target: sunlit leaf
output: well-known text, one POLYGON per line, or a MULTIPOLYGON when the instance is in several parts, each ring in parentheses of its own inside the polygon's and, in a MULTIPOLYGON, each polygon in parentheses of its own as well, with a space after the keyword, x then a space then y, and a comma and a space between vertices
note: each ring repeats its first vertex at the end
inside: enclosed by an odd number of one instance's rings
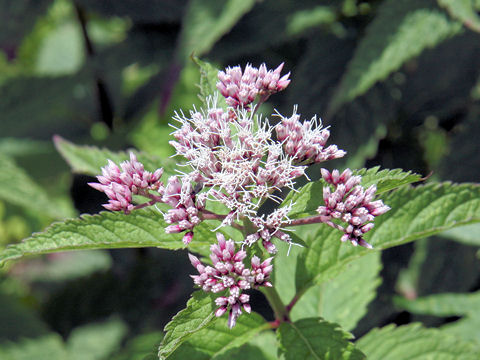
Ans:
POLYGON ((144 164, 146 170, 150 171, 154 171, 160 167, 164 168, 166 174, 172 174, 174 163, 170 158, 162 159, 139 152, 135 150, 114 152, 107 149, 103 149, 93 146, 86 146, 76 145, 58 136, 54 136, 54 141, 58 150, 71 167, 73 172, 91 175, 97 175, 101 174, 101 168, 107 165, 108 158, 118 164, 123 161, 128 160, 130 151, 134 153, 139 161, 144 164))
POLYGON ((337 109, 343 104, 366 92, 375 82, 383 80, 396 70, 408 60, 420 54, 424 49, 433 47, 447 38, 459 33, 462 28, 460 23, 452 20, 437 6, 435 0, 407 0, 403 1, 389 0, 382 3, 375 18, 368 27, 365 35, 359 44, 330 106, 333 110, 337 109))
POLYGON ((169 234, 165 233, 166 224, 157 210, 149 208, 134 211, 128 215, 118 212, 103 212, 97 215, 83 215, 77 219, 72 219, 61 222, 54 223, 43 232, 37 233, 17 244, 12 244, 0 253, 0 265, 6 261, 20 258, 25 256, 43 254, 68 250, 125 248, 132 247, 159 247, 167 249, 179 249, 184 247, 181 234, 169 234))
MULTIPOLYGON (((239 317, 234 328, 229 329, 227 323, 227 314, 220 318, 216 318, 206 327, 195 333, 189 338, 187 343, 176 350, 168 359, 177 359, 179 360, 187 358, 186 354, 191 353, 191 349, 194 349, 195 353, 194 359, 198 360, 203 359, 207 360, 211 359, 224 358, 225 352, 233 348, 236 348, 246 343, 262 331, 271 327, 261 316, 253 312, 250 314, 246 314, 239 317)), ((258 350, 246 347, 255 354, 263 355, 258 350)), ((245 356, 242 358, 250 358, 245 356)))
POLYGON ((0 154, 0 199, 4 200, 13 204, 37 211, 48 215, 53 218, 63 218, 66 214, 62 212, 62 209, 58 207, 56 203, 49 198, 47 193, 29 177, 27 173, 21 168, 16 165, 10 158, 0 154))
MULTIPOLYGON (((382 201, 392 208, 387 214, 378 217, 375 221, 375 228, 365 235, 365 239, 377 249, 385 249, 438 233, 459 226, 480 221, 480 187, 468 184, 456 185, 448 183, 419 186, 415 188, 404 187, 385 196, 382 201)), ((342 271, 343 267, 351 261, 367 254, 370 250, 354 247, 349 244, 340 242, 341 233, 335 229, 319 224, 317 234, 309 234, 308 238, 304 239, 308 245, 297 264, 296 279, 297 290, 304 291, 314 283, 321 283, 342 271)))
POLYGON ((379 329, 374 329, 356 342, 357 347, 364 352, 369 360, 401 360, 418 359, 471 360, 478 359, 478 354, 480 349, 471 343, 460 341, 454 337, 444 333, 437 329, 425 329, 419 324, 411 324, 411 325, 396 327, 392 325, 379 329))
POLYGON ((189 4, 183 22, 184 26, 182 32, 180 43, 180 51, 183 59, 194 53, 197 56, 201 56, 208 52, 218 39, 219 39, 233 27, 241 17, 251 9, 256 2, 253 0, 229 0, 220 2, 215 0, 191 0, 189 4))
POLYGON ((352 337, 350 333, 345 332, 336 324, 325 321, 320 318, 309 318, 290 323, 283 323, 278 330, 278 338, 280 346, 280 351, 286 360, 315 359, 363 359, 366 357, 349 341, 352 337))
POLYGON ((328 321, 334 322, 340 324, 344 330, 350 331, 354 329, 358 321, 366 314, 368 305, 375 297, 377 288, 381 282, 379 275, 381 268, 380 252, 373 252, 352 262, 348 265, 345 271, 324 284, 312 286, 300 299, 295 305, 292 310, 291 315, 292 320, 308 317, 315 317, 320 316, 328 321))
POLYGON ((187 303, 187 307, 172 318, 172 320, 166 325, 165 330, 166 334, 160 345, 158 355, 160 359, 165 359, 175 351, 180 345, 191 337, 195 333, 204 328, 214 320, 214 312, 215 308, 214 297, 212 294, 208 294, 202 291, 193 292, 191 299, 187 303))

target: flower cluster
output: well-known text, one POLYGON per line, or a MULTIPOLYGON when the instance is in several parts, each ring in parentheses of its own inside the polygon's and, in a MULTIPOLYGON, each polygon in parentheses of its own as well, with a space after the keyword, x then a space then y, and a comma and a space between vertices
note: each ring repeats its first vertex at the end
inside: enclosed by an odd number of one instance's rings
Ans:
POLYGON ((210 257, 214 267, 203 265, 198 258, 190 254, 189 257, 192 264, 197 270, 200 275, 192 275, 195 284, 199 286, 206 292, 218 293, 225 292, 214 301, 218 307, 215 314, 218 318, 229 311, 228 324, 229 328, 235 326, 236 320, 243 310, 250 314, 251 310, 249 302, 249 295, 242 292, 253 288, 256 289, 262 286, 271 287, 272 285, 269 281, 269 277, 273 267, 270 263, 273 258, 269 258, 260 263, 259 257, 252 256, 250 268, 245 267, 244 260, 248 255, 244 250, 235 251, 235 245, 232 239, 227 241, 222 234, 217 233, 217 239, 218 243, 211 246, 211 253, 210 257))
POLYGON ((221 70, 218 75, 219 80, 217 83, 217 87, 221 93, 226 99, 227 104, 233 107, 247 107, 260 95, 264 102, 270 95, 283 90, 287 87, 290 82, 289 77, 290 73, 280 77, 284 64, 282 63, 274 70, 267 70, 266 65, 262 64, 258 69, 248 64, 243 72, 240 66, 228 67, 225 72, 221 70))
MULTIPOLYGON (((188 166, 193 170, 182 178, 185 183, 195 182, 204 191, 200 194, 210 200, 220 202, 231 211, 223 220, 223 225, 231 225, 233 221, 246 218, 258 225, 259 232, 266 227, 257 215, 259 206, 268 198, 277 201, 281 200, 273 193, 285 187, 294 188, 294 180, 304 174, 305 166, 294 164, 294 159, 284 153, 282 145, 272 140, 272 128, 267 121, 262 122, 260 117, 245 109, 237 109, 233 111, 234 116, 217 107, 216 98, 210 98, 207 111, 191 111, 189 115, 177 114, 175 118, 181 125, 173 134, 176 140, 171 142, 178 154, 186 158, 188 166)), ((268 226, 270 236, 257 236, 257 240, 262 237, 264 246, 272 252, 274 247, 270 240, 273 235, 287 242, 291 239, 282 232, 279 232, 280 221, 278 227, 268 226)), ((253 242, 251 237, 244 242, 250 246, 253 242)), ((266 229, 262 234, 267 234, 266 229)))
POLYGON ((245 250, 259 242, 271 255, 277 252, 272 238, 293 244, 286 227, 322 222, 345 233, 340 240, 371 248, 362 236, 372 228, 374 218, 390 209, 380 200, 374 200, 376 187, 372 186, 365 190, 360 184, 361 176, 353 176, 349 168, 341 174, 336 169, 332 173, 322 168, 322 175, 327 184, 323 191, 324 204, 317 209, 318 215, 291 220, 288 215, 294 204, 280 207, 267 214, 259 214, 260 206, 269 199, 280 204, 279 191, 285 188, 295 190, 295 180, 304 175, 308 165, 342 157, 347 153, 334 145, 326 145, 331 132, 315 118, 301 122, 296 105, 290 118, 276 113, 280 120, 275 126, 256 113, 259 106, 272 94, 285 89, 290 82, 288 74, 281 76, 282 64, 274 70, 268 70, 263 63, 258 69, 248 64, 243 72, 239 65, 219 72, 217 86, 229 106, 225 108, 219 107, 218 96, 207 97, 205 109, 194 109, 187 114, 177 112, 173 118, 177 123, 170 143, 176 150, 176 154, 186 159, 185 167, 190 170, 169 178, 165 187, 160 180, 162 168, 152 173, 146 171, 133 155, 119 166, 110 161, 98 178, 99 183, 90 183, 92 187, 106 193, 110 202, 104 206, 110 210, 122 210, 127 213, 135 209, 159 203, 168 204, 171 208, 163 214, 167 225, 166 233, 184 233, 183 241, 186 246, 192 241, 195 226, 205 220, 217 220, 224 226, 232 226, 243 232, 242 250, 236 251, 233 240, 226 241, 223 235, 217 233, 217 243, 210 247, 213 266, 204 266, 194 255, 189 255, 191 262, 200 274, 192 276, 194 283, 207 292, 222 293, 215 301, 217 306, 216 317, 229 311, 229 328, 233 327, 242 311, 250 313, 249 295, 244 291, 270 285, 269 278, 272 269, 271 258, 262 261, 254 255, 248 268, 243 261, 248 257, 245 250), (205 208, 207 200, 223 204, 224 214, 211 212, 205 208), (151 201, 137 205, 132 204, 132 195, 142 195, 151 201))
POLYGON ((346 152, 338 149, 336 145, 325 146, 330 134, 328 128, 322 128, 321 121, 319 125, 315 116, 309 121, 300 122, 300 116, 297 112, 297 107, 295 107, 292 116, 288 118, 281 115, 277 114, 281 119, 280 123, 276 126, 277 139, 283 143, 285 153, 289 155, 298 163, 306 164, 323 162, 329 160, 340 158, 344 156, 346 152))
POLYGON ((164 191, 162 201, 172 207, 164 216, 165 221, 169 224, 176 224, 168 226, 165 230, 168 233, 177 233, 189 230, 184 236, 183 241, 187 246, 190 243, 193 237, 193 228, 200 223, 199 212, 204 209, 205 204, 201 197, 197 197, 190 182, 181 183, 177 176, 173 176, 168 179, 168 183, 164 191))
POLYGON ((163 183, 159 181, 163 173, 163 169, 159 169, 152 173, 145 170, 143 164, 139 162, 134 154, 130 152, 130 160, 122 162, 119 167, 112 161, 108 159, 108 165, 102 168, 102 175, 97 176, 99 183, 89 183, 89 185, 97 190, 104 192, 109 198, 108 204, 103 205, 107 210, 118 211, 122 210, 127 214, 136 207, 132 203, 132 195, 139 195, 148 196, 150 190, 154 190, 160 194, 163 192, 163 183))
POLYGON ((333 219, 338 219, 348 224, 345 228, 339 225, 334 226, 345 232, 340 240, 345 241, 349 240, 354 246, 358 245, 369 248, 373 247, 363 239, 363 235, 374 227, 373 221, 376 216, 383 214, 391 209, 380 200, 374 200, 376 189, 375 184, 365 190, 360 184, 361 176, 352 176, 352 171, 348 169, 340 174, 338 170, 334 170, 330 173, 327 169, 321 169, 323 179, 329 184, 333 185, 335 190, 332 192, 330 186, 323 187, 323 197, 325 206, 320 206, 316 211, 325 218, 324 223, 333 219))

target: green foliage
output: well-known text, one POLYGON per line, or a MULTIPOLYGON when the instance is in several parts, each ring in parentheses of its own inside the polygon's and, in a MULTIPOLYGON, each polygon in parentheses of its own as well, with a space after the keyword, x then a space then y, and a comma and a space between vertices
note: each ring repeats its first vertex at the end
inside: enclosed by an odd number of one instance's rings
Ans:
POLYGON ((460 21, 467 27, 475 31, 480 31, 480 18, 476 11, 475 4, 475 0, 437 0, 439 5, 445 8, 449 12, 452 17, 460 21))
POLYGON ((419 324, 412 324, 412 325, 396 327, 394 326, 387 326, 381 329, 374 329, 356 342, 357 347, 363 351, 370 360, 381 360, 426 359, 465 360, 469 359, 473 360, 478 358, 478 351, 480 350, 471 343, 460 341, 454 337, 436 329, 425 329, 419 324))
POLYGON ((69 337, 67 345, 70 355, 69 359, 76 360, 98 360, 107 359, 109 354, 119 347, 120 343, 126 334, 127 328, 125 324, 119 320, 111 320, 103 323, 87 325, 74 330, 69 337))
POLYGON ((55 145, 58 150, 71 167, 73 172, 91 175, 97 175, 101 174, 101 168, 107 165, 107 158, 118 164, 123 161, 128 160, 130 151, 136 155, 139 161, 145 165, 145 169, 149 171, 154 171, 162 166, 167 174, 173 172, 173 162, 169 159, 163 159, 161 160, 154 156, 148 155, 134 150, 115 152, 105 149, 100 149, 93 146, 82 146, 76 145, 58 136, 54 138, 55 145))
POLYGON ((231 0, 220 2, 213 0, 204 1, 194 0, 189 2, 184 21, 185 25, 182 30, 179 47, 181 58, 186 58, 193 53, 197 56, 201 56, 210 50, 215 43, 237 23, 240 18, 252 8, 255 3, 255 0, 231 0))
POLYGON ((159 348, 158 356, 161 360, 167 357, 174 351, 184 342, 195 333, 207 326, 214 318, 214 298, 213 296, 202 291, 193 292, 191 299, 187 303, 187 307, 172 318, 172 320, 166 325, 165 330, 166 334, 159 348))
MULTIPOLYGON (((384 215, 375 220, 375 228, 367 234, 366 240, 378 249, 384 249, 435 234, 454 227, 480 221, 480 189, 476 186, 467 184, 463 185, 454 185, 449 183, 420 186, 413 188, 404 187, 388 195, 383 198, 384 203, 391 207, 388 216, 384 215)), ((317 232, 305 239, 309 247, 303 252, 297 264, 296 275, 296 290, 302 293, 314 283, 320 284, 338 273, 349 262, 368 253, 366 249, 353 247, 348 244, 344 244, 339 241, 341 233, 337 230, 323 226, 318 228, 317 232)), ((319 205, 321 199, 317 199, 319 205)))
POLYGON ((307 359, 363 359, 366 357, 348 340, 352 338, 351 334, 345 332, 340 329, 338 325, 325 321, 320 318, 309 318, 307 319, 302 319, 292 323, 283 323, 278 330, 278 338, 280 345, 280 353, 284 356, 286 360, 307 359))
POLYGON ((480 246, 480 224, 476 223, 448 230, 440 234, 440 236, 463 243, 469 245, 480 246))
POLYGON ((77 328, 71 334, 67 342, 64 343, 58 335, 53 333, 34 339, 24 339, 18 343, 4 343, 0 344, 0 355, 2 359, 9 360, 45 359, 58 360, 70 359, 79 360, 83 359, 96 360, 104 360, 110 358, 108 357, 120 343, 126 332, 126 327, 124 323, 119 320, 110 320, 103 323, 89 325, 77 328))
POLYGON ((311 286, 295 305, 292 310, 291 315, 292 320, 295 320, 307 317, 321 317, 328 321, 340 324, 344 330, 350 331, 354 329, 358 321, 366 314, 368 305, 375 297, 377 288, 381 282, 379 275, 381 269, 380 252, 373 252, 353 261, 347 265, 345 270, 333 279, 323 284, 311 286))
MULTIPOLYGON (((41 320, 37 318, 35 312, 24 304, 21 303, 18 298, 4 293, 3 288, 0 294, 0 323, 3 325, 0 328, 0 341, 4 342, 7 340, 14 341, 21 338, 34 337, 40 337, 46 335, 48 332, 48 328, 41 320)), ((2 350, 0 344, 0 355, 2 350)))
MULTIPOLYGON (((200 98, 205 105, 207 97, 213 94, 218 93, 216 86, 218 79, 218 72, 219 70, 209 63, 202 61, 196 57, 192 57, 192 59, 198 66, 200 70, 199 95, 200 98)), ((219 96, 218 101, 219 101, 218 105, 226 108, 226 103, 223 97, 219 96)))
POLYGON ((376 17, 368 27, 348 66, 348 70, 344 75, 331 105, 332 110, 336 110, 342 105, 358 96, 363 94, 378 81, 384 80, 407 61, 420 54, 424 49, 433 47, 447 38, 457 34, 461 31, 461 24, 451 20, 437 7, 434 0, 411 0, 403 1, 387 0, 381 6, 376 17))
POLYGON ((118 212, 103 212, 97 215, 83 215, 79 218, 54 223, 43 232, 34 234, 20 243, 8 246, 0 255, 0 265, 6 261, 20 258, 25 256, 49 253, 68 250, 140 247, 152 246, 168 249, 179 249, 184 247, 179 234, 166 234, 164 230, 167 225, 156 209, 146 208, 135 211, 128 215, 118 212))
POLYGON ((41 359, 61 360, 67 358, 68 354, 66 350, 63 346, 61 338, 55 334, 51 334, 46 336, 34 339, 25 339, 18 343, 4 344, 0 345, 0 358, 7 360, 18 360, 41 359))
POLYGON ((412 300, 408 300, 404 298, 396 297, 395 302, 396 306, 415 314, 430 315, 442 317, 455 316, 464 316, 460 320, 446 324, 440 327, 443 332, 452 334, 467 340, 471 340, 475 341, 479 339, 480 331, 478 326, 480 323, 480 317, 477 310, 480 305, 480 292, 466 294, 460 294, 448 293, 428 296, 412 300))
MULTIPOLYGON (((228 328, 226 316, 214 319, 208 326, 195 333, 188 339, 187 343, 182 344, 169 358, 179 360, 187 358, 202 359, 206 360, 210 359, 225 358, 227 351, 245 344, 256 336, 262 331, 271 327, 259 314, 253 312, 247 316, 240 316, 237 320, 235 327, 231 329, 228 328)), ((258 350, 254 350, 257 355, 258 350)))
POLYGON ((70 214, 65 214, 40 186, 35 183, 27 174, 24 170, 17 166, 12 159, 0 154, 0 167, 2 170, 0 173, 0 199, 25 208, 34 210, 56 219, 62 218, 70 214))

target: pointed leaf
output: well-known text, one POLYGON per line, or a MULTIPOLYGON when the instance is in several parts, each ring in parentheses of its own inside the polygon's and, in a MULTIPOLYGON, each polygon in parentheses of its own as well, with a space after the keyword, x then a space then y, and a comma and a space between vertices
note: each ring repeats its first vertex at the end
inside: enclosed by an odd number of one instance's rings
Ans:
POLYGON ((114 319, 102 323, 94 324, 90 324, 74 329, 68 339, 67 348, 69 354, 68 358, 72 360, 98 360, 107 359, 109 355, 116 351, 127 331, 127 327, 125 323, 118 319, 114 319))
POLYGON ((307 317, 316 317, 320 316, 329 321, 337 323, 341 325, 343 329, 350 331, 354 329, 358 321, 366 314, 368 304, 376 297, 376 290, 382 281, 379 275, 381 268, 380 252, 371 252, 365 256, 355 260, 350 263, 346 270, 330 281, 320 285, 316 285, 310 288, 300 299, 295 305, 291 312, 291 319, 295 320, 307 317))
POLYGON ((477 359, 480 349, 471 343, 460 341, 451 335, 445 334, 437 329, 425 329, 419 324, 410 324, 412 325, 396 327, 392 325, 379 329, 374 329, 356 342, 357 347, 363 351, 367 356, 369 360, 406 360, 415 359, 472 360, 477 359))
POLYGON ((463 318, 457 321, 448 323, 440 327, 443 331, 467 340, 478 340, 480 335, 480 317, 478 313, 480 306, 480 292, 464 294, 449 293, 427 296, 413 300, 409 300, 398 297, 394 298, 395 305, 412 313, 426 315, 430 315, 442 317, 457 316, 464 315, 463 318))
POLYGON ((366 357, 348 340, 352 338, 352 335, 344 331, 336 324, 328 322, 319 318, 310 318, 297 321, 293 323, 283 323, 277 331, 280 347, 280 351, 284 356, 286 360, 307 359, 363 359, 366 357))
POLYGON ((44 213, 53 218, 60 219, 67 215, 62 212, 60 207, 48 197, 47 193, 29 177, 27 173, 23 169, 19 167, 9 158, 0 154, 0 199, 25 208, 34 210, 40 213, 44 213))
POLYGON ((359 44, 336 93, 331 104, 331 110, 335 110, 345 103, 364 93, 378 81, 384 80, 393 72, 398 69, 408 60, 420 54, 424 49, 431 48, 447 38, 459 33, 462 29, 461 24, 450 19, 436 4, 435 0, 406 0, 402 1, 388 0, 382 3, 375 18, 368 27, 365 35, 359 44))
POLYGON ((6 261, 20 258, 24 256, 43 254, 68 250, 91 249, 105 249, 135 247, 159 247, 173 250, 183 248, 182 234, 167 234, 164 230, 167 225, 157 210, 149 208, 134 211, 128 215, 118 212, 103 212, 97 215, 83 215, 79 218, 54 223, 43 232, 37 233, 17 244, 12 244, 0 253, 0 266, 6 261))
MULTIPOLYGON (((394 169, 392 170, 386 169, 379 171, 380 167, 376 167, 368 169, 362 169, 354 172, 354 175, 362 175, 362 180, 361 185, 366 188, 372 185, 377 185, 377 194, 381 194, 407 184, 416 182, 421 180, 421 175, 410 172, 405 172, 400 169, 394 169)), ((321 205, 323 205, 323 198, 318 195, 323 193, 323 187, 327 184, 322 180, 318 180, 307 184, 295 192, 290 192, 283 202, 282 206, 288 205, 292 202, 294 204, 290 212, 289 216, 295 218, 305 214, 312 213, 321 205)))
POLYGON ((208 52, 218 40, 232 28, 244 14, 251 10, 256 1, 252 0, 229 0, 225 1, 207 0, 191 0, 189 4, 183 22, 183 27, 180 42, 180 52, 181 58, 185 58, 193 53, 197 56, 201 56, 208 52))
POLYGON ((158 355, 160 359, 165 359, 175 351, 181 344, 187 340, 196 332, 204 328, 214 320, 214 312, 216 307, 214 302, 215 296, 204 292, 200 290, 193 293, 191 298, 187 303, 187 307, 172 318, 172 319, 165 327, 165 336, 159 348, 158 355))
POLYGON ((57 334, 52 333, 48 335, 31 339, 23 339, 17 343, 3 342, 0 346, 0 358, 3 360, 23 360, 38 359, 61 360, 67 359, 68 355, 65 349, 61 337, 57 334))
POLYGON ((446 293, 422 297, 414 300, 409 300, 399 297, 394 298, 395 305, 413 313, 438 316, 444 317, 451 316, 465 315, 471 313, 475 315, 480 307, 480 292, 468 294, 446 293))
POLYGON ((244 314, 239 317, 234 328, 229 329, 227 323, 227 316, 225 315, 212 321, 208 326, 195 333, 189 338, 185 348, 183 345, 174 352, 169 359, 186 359, 185 350, 189 351, 193 347, 195 350, 195 359, 212 359, 223 354, 230 349, 239 347, 254 338, 258 333, 271 327, 259 314, 253 312, 250 314, 244 314))
POLYGON ((477 13, 475 7, 474 0, 437 0, 439 5, 447 10, 450 15, 455 19, 460 21, 467 27, 475 31, 480 32, 480 18, 477 13))
POLYGON ((159 168, 164 168, 165 173, 173 174, 173 168, 175 163, 170 159, 162 159, 142 153, 132 149, 127 151, 114 152, 107 149, 100 149, 94 146, 82 146, 74 144, 58 136, 54 136, 54 142, 56 147, 64 159, 68 162, 71 167, 73 172, 95 176, 101 174, 101 168, 107 165, 108 158, 118 164, 123 161, 128 160, 130 151, 134 153, 142 164, 144 164, 146 170, 150 171, 154 171, 159 168))
MULTIPOLYGON (((480 221, 480 186, 469 184, 459 185, 448 183, 419 186, 415 188, 407 187, 399 189, 387 195, 383 200, 392 209, 387 213, 375 219, 375 228, 365 235, 365 239, 377 249, 385 249, 435 234, 454 227, 480 221)), ((315 234, 309 234, 305 240, 309 245, 302 254, 300 259, 297 263, 296 278, 297 289, 301 293, 314 283, 321 283, 342 271, 344 266, 356 258, 366 255, 370 250, 354 247, 350 244, 340 242, 341 232, 319 223, 318 230, 315 234)))
POLYGON ((480 223, 472 224, 456 228, 442 232, 439 236, 469 245, 480 246, 480 223))
POLYGON ((220 95, 217 89, 216 84, 218 81, 218 74, 219 70, 208 62, 201 61, 201 60, 194 56, 192 56, 192 60, 199 66, 200 70, 200 80, 199 84, 200 92, 199 96, 203 103, 207 104, 206 100, 208 96, 212 96, 217 92, 218 100, 217 105, 223 108, 227 107, 224 97, 220 95))

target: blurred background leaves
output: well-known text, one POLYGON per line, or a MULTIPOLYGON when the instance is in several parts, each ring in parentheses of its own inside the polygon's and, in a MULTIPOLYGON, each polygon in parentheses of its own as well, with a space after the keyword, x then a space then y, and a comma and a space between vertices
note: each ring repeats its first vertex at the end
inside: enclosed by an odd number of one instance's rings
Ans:
MULTIPOLYGON (((94 1, 90 0, 0 0, 0 247, 14 243, 47 226, 51 221, 100 210, 102 195, 88 189, 91 171, 73 175, 52 144, 52 137, 58 134, 72 143, 94 145, 116 151, 134 147, 163 159, 171 155, 169 123, 176 108, 185 111, 202 104, 198 96, 199 71, 191 54, 220 67, 250 63, 257 66, 264 62, 271 68, 285 61, 285 71, 291 71, 292 83, 286 91, 272 98, 272 107, 287 116, 297 102, 304 119, 317 114, 331 130, 333 142, 350 153, 345 159, 327 166, 403 168, 440 180, 479 182, 480 176, 480 103, 480 41, 478 13, 480 4, 477 0, 369 0, 310 0, 299 2, 284 0, 243 1, 155 0, 94 1)), ((79 347, 91 349, 90 359, 140 359, 155 352, 164 323, 184 305, 192 287, 188 274, 190 269, 184 253, 145 249, 57 254, 9 265, 0 270, 0 355, 6 359, 29 359, 34 348, 61 359, 79 347), (102 326, 109 329, 110 337, 96 339, 112 345, 109 353, 98 352, 93 339, 106 332, 102 326)), ((394 294, 410 299, 445 292, 472 292, 480 289, 478 247, 480 243, 479 227, 458 228, 437 237, 385 251, 382 255, 381 282, 374 300, 353 332, 358 337, 373 327, 422 320, 428 325, 445 327, 451 319, 427 316, 413 306, 395 307, 392 301, 394 294)), ((314 166, 309 172, 314 180, 320 172, 314 166)))

